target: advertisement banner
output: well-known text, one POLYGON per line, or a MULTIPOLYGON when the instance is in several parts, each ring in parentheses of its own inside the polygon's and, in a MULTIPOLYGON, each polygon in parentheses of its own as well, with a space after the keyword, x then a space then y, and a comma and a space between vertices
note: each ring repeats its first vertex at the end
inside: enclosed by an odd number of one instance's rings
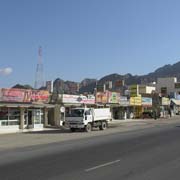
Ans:
POLYGON ((141 96, 138 96, 134 97, 130 97, 130 105, 135 106, 141 106, 142 104, 142 97, 141 96))
POLYGON ((42 102, 47 103, 49 99, 49 92, 44 90, 32 90, 31 92, 30 90, 29 97, 27 94, 28 101, 27 99, 27 103, 30 99, 31 102, 42 102))
POLYGON ((163 97, 162 100, 162 105, 169 106, 170 104, 170 99, 165 97, 163 97))
POLYGON ((114 92, 108 92, 108 103, 119 103, 120 101, 120 93, 114 92))
POLYGON ((122 106, 128 106, 130 103, 126 96, 120 96, 120 103, 118 103, 122 106))
POLYGON ((2 88, 1 90, 0 88, 1 93, 0 94, 0 101, 9 102, 23 102, 24 98, 24 90, 20 89, 15 89, 11 88, 11 89, 2 88))
POLYGON ((108 103, 108 92, 106 91, 104 92, 97 92, 96 95, 96 103, 108 103))
POLYGON ((0 89, 0 101, 7 102, 42 102, 47 103, 49 99, 49 93, 48 91, 40 90, 33 90, 21 89, 11 88, 9 89, 4 88, 0 89))
POLYGON ((95 96, 93 95, 89 95, 86 97, 87 96, 82 96, 85 98, 82 99, 82 103, 85 104, 95 104, 95 96))
POLYGON ((62 97, 62 101, 63 103, 76 104, 95 104, 95 96, 91 95, 86 96, 80 95, 75 95, 63 94, 62 97))
POLYGON ((142 106, 152 106, 152 98, 146 97, 142 97, 142 106))
POLYGON ((130 96, 132 97, 136 97, 138 94, 138 85, 131 85, 130 88, 130 96))

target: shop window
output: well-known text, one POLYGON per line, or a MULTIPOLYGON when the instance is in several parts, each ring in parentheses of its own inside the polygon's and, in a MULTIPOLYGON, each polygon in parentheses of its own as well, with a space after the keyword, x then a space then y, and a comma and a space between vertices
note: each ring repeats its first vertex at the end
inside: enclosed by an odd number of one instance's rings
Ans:
POLYGON ((19 125, 20 119, 20 110, 17 108, 12 108, 14 109, 9 109, 9 113, 8 114, 9 116, 8 121, 8 125, 19 125))
POLYGON ((0 126, 7 126, 8 124, 8 108, 0 108, 0 126))
POLYGON ((36 109, 38 110, 34 110, 34 124, 42 124, 44 121, 43 113, 41 109, 36 109))
POLYGON ((19 125, 20 119, 20 110, 17 108, 0 108, 0 126, 8 126, 15 125, 19 125))

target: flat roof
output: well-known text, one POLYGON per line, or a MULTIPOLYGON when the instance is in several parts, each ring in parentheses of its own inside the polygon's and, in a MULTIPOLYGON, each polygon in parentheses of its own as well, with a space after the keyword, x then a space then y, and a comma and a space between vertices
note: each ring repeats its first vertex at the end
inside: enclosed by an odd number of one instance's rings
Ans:
POLYGON ((56 106, 52 104, 45 104, 31 103, 21 103, 7 102, 0 102, 0 107, 22 107, 27 108, 31 107, 38 108, 46 108, 44 107, 49 108, 53 108, 56 106))

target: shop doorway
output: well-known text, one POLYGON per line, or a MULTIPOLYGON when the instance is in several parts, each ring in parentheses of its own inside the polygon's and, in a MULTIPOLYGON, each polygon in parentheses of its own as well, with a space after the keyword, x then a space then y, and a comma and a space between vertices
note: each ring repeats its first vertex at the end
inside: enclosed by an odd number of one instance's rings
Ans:
POLYGON ((28 129, 35 128, 42 128, 44 123, 43 118, 43 114, 42 109, 28 109, 27 112, 26 124, 28 129))
POLYGON ((33 110, 29 110, 28 108, 27 119, 27 128, 33 128, 33 110))

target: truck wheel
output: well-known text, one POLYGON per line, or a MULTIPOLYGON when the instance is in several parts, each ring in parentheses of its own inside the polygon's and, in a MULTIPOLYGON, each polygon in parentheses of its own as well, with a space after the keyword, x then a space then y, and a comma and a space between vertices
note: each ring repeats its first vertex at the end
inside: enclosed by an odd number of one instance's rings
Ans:
POLYGON ((92 127, 90 123, 88 123, 85 128, 86 133, 87 132, 90 132, 92 129, 92 127))
POLYGON ((100 126, 99 127, 100 130, 104 130, 107 129, 107 122, 102 122, 100 126))
POLYGON ((74 128, 69 129, 72 131, 70 132, 75 132, 76 129, 74 128))

